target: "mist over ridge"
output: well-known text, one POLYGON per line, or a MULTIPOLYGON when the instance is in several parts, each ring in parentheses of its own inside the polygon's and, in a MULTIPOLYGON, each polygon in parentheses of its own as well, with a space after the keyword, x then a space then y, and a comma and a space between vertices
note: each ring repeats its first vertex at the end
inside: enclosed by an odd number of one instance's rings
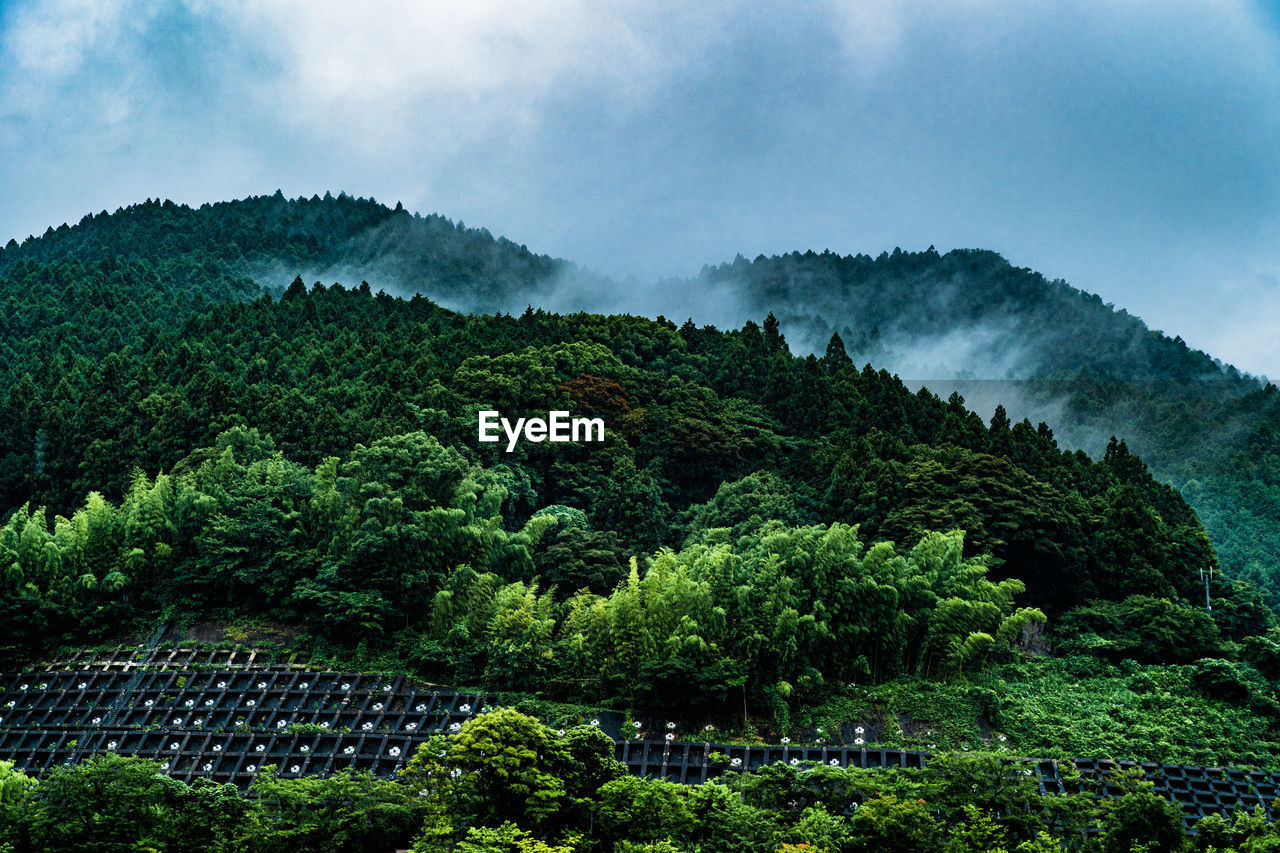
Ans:
MULTIPOLYGON (((290 200, 277 194, 191 207, 157 200, 117 210, 111 217, 128 219, 145 229, 159 215, 189 219, 203 250, 237 263, 237 268, 267 289, 280 294, 293 278, 352 286, 364 280, 375 290, 406 298, 420 294, 450 309, 472 313, 518 313, 530 307, 561 313, 623 313, 732 329, 774 313, 794 354, 821 354, 833 332, 840 335, 853 360, 889 370, 911 383, 998 382, 1070 375, 1080 371, 1191 395, 1249 393, 1266 383, 1145 325, 1139 318, 1071 285, 1010 264, 994 250, 912 251, 898 250, 848 256, 810 250, 709 264, 691 278, 619 281, 566 260, 534 253, 527 246, 438 214, 422 215, 343 193, 290 200), (231 234, 208 224, 224 218, 250 222, 253 233, 231 234)), ((12 241, 0 257, 0 270, 23 258, 39 259, 70 254, 92 260, 114 254, 94 234, 106 211, 85 216, 76 226, 50 227, 40 240, 12 241)))
MULTIPOLYGON (((143 229, 160 214, 191 220, 204 250, 224 259, 237 260, 244 274, 279 292, 294 278, 351 285, 362 281, 396 296, 423 295, 444 306, 466 312, 517 313, 529 306, 557 312, 625 313, 732 328, 774 312, 795 353, 822 352, 832 332, 840 332, 850 353, 907 378, 1024 379, 1083 368, 1131 381, 1155 382, 1227 379, 1232 389, 1255 390, 1259 383, 1176 338, 1148 328, 1141 319, 1067 283, 1012 264, 988 249, 881 251, 877 257, 805 250, 707 265, 694 277, 619 281, 566 260, 537 254, 522 244, 437 214, 423 215, 342 194, 289 200, 277 194, 192 207, 157 201, 118 210, 110 216, 132 220, 143 229), (231 234, 208 223, 228 218, 251 222, 254 233, 231 234)), ((70 253, 87 259, 109 257, 115 250, 98 242, 93 227, 105 213, 86 215, 76 227, 49 228, 41 240, 13 241, 0 257, 0 270, 22 258, 41 259, 70 253)))
MULTIPOLYGON (((527 246, 436 214, 410 214, 398 206, 392 211, 378 205, 377 220, 334 241, 332 217, 317 208, 308 215, 279 219, 289 238, 319 239, 322 250, 303 268, 276 257, 244 267, 258 281, 280 293, 297 274, 307 282, 369 283, 372 288, 405 298, 421 294, 450 309, 471 313, 520 313, 529 307, 560 313, 628 314, 732 329, 774 313, 793 353, 821 355, 835 332, 855 362, 890 371, 914 389, 924 386, 944 398, 957 391, 985 419, 1000 405, 1014 418, 1049 423, 1062 444, 1100 457, 1111 435, 1125 436, 1135 451, 1151 457, 1168 477, 1176 470, 1140 416, 1143 409, 1119 392, 1104 406, 1089 405, 1077 392, 1082 380, 1132 384, 1134 393, 1217 399, 1246 395, 1264 388, 1265 380, 1251 377, 1174 337, 1151 329, 1139 318, 1065 282, 1013 265, 992 249, 893 251, 848 256, 810 250, 705 265, 694 277, 619 281, 566 260, 533 253, 527 246)), ((331 206, 366 203, 340 193, 331 206)), ((1228 442, 1217 435, 1208 441, 1225 446, 1228 442)), ((325 202, 314 195, 303 207, 325 202)))
MULTIPOLYGON (((292 199, 276 194, 192 207, 155 200, 115 211, 110 220, 146 230, 174 217, 184 222, 182 243, 171 248, 199 248, 227 261, 278 296, 297 275, 307 282, 359 284, 405 298, 420 294, 447 308, 464 312, 517 314, 530 307, 560 313, 623 313, 732 329, 774 313, 793 354, 821 354, 836 332, 855 362, 889 370, 913 388, 924 386, 945 398, 957 390, 985 418, 1000 404, 1016 419, 1048 422, 1064 445, 1100 455, 1110 435, 1121 435, 1165 473, 1175 468, 1138 414, 1144 407, 1128 398, 1133 394, 1221 400, 1259 392, 1266 384, 1145 325, 1139 318, 1071 285, 1010 264, 994 250, 882 251, 877 257, 807 251, 706 265, 692 278, 619 281, 439 214, 423 215, 343 193, 292 199), (1081 398, 1081 383, 1121 383, 1128 389, 1099 406, 1081 398)), ((86 215, 76 226, 50 227, 40 240, 13 242, 0 254, 0 271, 22 258, 43 259, 68 255, 100 260, 116 252, 95 234, 107 213, 86 215)))

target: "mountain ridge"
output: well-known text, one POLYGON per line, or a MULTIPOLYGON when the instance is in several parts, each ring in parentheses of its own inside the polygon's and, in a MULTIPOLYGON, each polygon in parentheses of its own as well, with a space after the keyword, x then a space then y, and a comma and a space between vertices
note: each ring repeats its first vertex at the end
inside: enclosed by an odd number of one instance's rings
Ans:
POLYGON ((458 310, 514 315, 531 305, 558 310, 697 318, 731 327, 773 312, 795 351, 822 354, 834 332, 853 360, 919 379, 942 397, 958 389, 976 406, 1053 424, 1059 441, 1100 457, 1111 436, 1123 435, 1159 477, 1175 485, 1200 513, 1230 575, 1252 579, 1280 608, 1280 491, 1265 473, 1272 459, 1280 460, 1280 395, 1263 379, 1248 376, 1081 289, 1016 266, 992 250, 883 252, 876 257, 807 251, 706 266, 693 278, 660 282, 649 290, 617 282, 435 213, 425 217, 344 193, 289 200, 277 193, 193 207, 155 200, 83 219, 0 249, 0 273, 12 273, 24 264, 109 263, 119 256, 149 266, 156 277, 194 301, 251 300, 265 288, 279 298, 293 279, 362 281, 409 298, 415 292, 458 310), (995 377, 988 387, 975 377, 995 377))
MULTIPOLYGON (((523 244, 435 213, 426 216, 344 193, 286 199, 278 189, 276 194, 191 206, 156 199, 83 217, 22 241, 11 240, 0 252, 0 272, 22 259, 40 261, 69 257, 92 261, 121 254, 119 246, 130 244, 131 229, 174 229, 177 224, 187 225, 186 233, 208 235, 202 243, 188 242, 147 247, 140 255, 156 260, 169 255, 203 250, 224 260, 242 262, 242 271, 280 292, 294 276, 354 284, 358 280, 333 273, 371 268, 395 275, 388 292, 408 297, 418 292, 444 305, 487 276, 496 281, 473 296, 479 303, 462 310, 517 313, 525 300, 552 295, 549 281, 567 274, 583 275, 595 283, 620 287, 619 282, 579 267, 571 261, 535 253, 523 244), (125 226, 110 239, 94 232, 105 221, 125 226), (393 270, 384 270, 389 255, 412 248, 393 270), (225 213, 234 213, 240 227, 228 228, 225 213), (182 223, 164 223, 165 215, 189 220, 182 223), (428 268, 415 274, 407 271, 417 263, 428 268)), ((980 292, 942 295, 942 301, 955 303, 957 296, 1004 295, 1004 307, 1023 308, 1028 296, 1037 296, 1036 305, 1080 303, 1076 309, 1113 314, 1128 336, 1141 341, 1149 335, 1170 351, 1165 358, 1183 369, 1178 378, 1258 380, 1162 331, 1149 328, 1139 317, 1061 279, 1050 280, 1027 267, 1015 267, 991 249, 956 249, 941 255, 931 247, 921 252, 883 251, 877 256, 808 250, 705 265, 695 277, 669 280, 682 289, 735 281, 751 291, 751 317, 775 311, 783 323, 811 321, 811 315, 775 302, 795 299, 799 288, 803 307, 816 309, 830 330, 867 334, 878 327, 882 340, 901 315, 880 304, 868 320, 827 319, 842 312, 823 286, 836 285, 840 298, 867 297, 885 279, 910 282, 919 298, 934 276, 953 291, 962 281, 961 273, 982 272, 991 282, 980 292)), ((1127 377, 1167 379, 1168 363, 1147 377, 1127 377)), ((809 349, 820 352, 825 339, 809 349)), ((845 343, 857 353, 856 339, 845 343)), ((1001 375, 963 378, 1014 378, 1001 375)), ((597 304, 581 309, 597 313, 597 304)), ((381 283, 361 274, 376 287, 381 283)))

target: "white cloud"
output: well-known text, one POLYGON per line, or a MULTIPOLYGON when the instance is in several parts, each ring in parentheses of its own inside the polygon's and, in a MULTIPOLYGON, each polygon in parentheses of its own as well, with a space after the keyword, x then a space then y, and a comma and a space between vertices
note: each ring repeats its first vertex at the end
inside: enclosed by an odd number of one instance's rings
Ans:
POLYGON ((509 133, 527 130, 541 120, 543 103, 563 91, 593 86, 623 98, 643 87, 654 72, 668 72, 688 34, 714 30, 714 23, 706 13, 678 13, 658 29, 652 23, 661 20, 645 3, 615 4, 568 0, 520 4, 450 0, 415 5, 377 0, 356 7, 344 2, 248 2, 229 15, 221 5, 200 3, 192 9, 213 18, 282 63, 283 74, 265 82, 259 93, 295 126, 308 125, 314 132, 339 139, 366 152, 400 136, 399 149, 425 141, 454 149, 498 128, 509 133), (669 27, 686 37, 664 40, 669 27))
POLYGON ((129 4, 124 0, 59 0, 38 6, 26 6, 15 11, 3 37, 4 48, 23 71, 40 76, 63 77, 79 69, 87 53, 103 42, 113 39, 129 4))
POLYGON ((1280 337, 1275 333, 1280 327, 1280 251, 1272 251, 1269 257, 1238 258, 1235 266, 1221 262, 1202 266, 1195 295, 1190 298, 1183 294, 1175 296, 1181 304, 1172 308, 1170 322, 1165 330, 1169 335, 1181 334, 1188 344, 1249 372, 1267 376, 1274 382, 1280 380, 1280 337))

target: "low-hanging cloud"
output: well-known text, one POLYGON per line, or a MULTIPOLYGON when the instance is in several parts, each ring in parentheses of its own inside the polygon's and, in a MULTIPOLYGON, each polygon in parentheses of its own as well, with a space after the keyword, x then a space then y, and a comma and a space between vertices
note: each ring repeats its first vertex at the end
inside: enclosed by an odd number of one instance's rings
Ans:
MULTIPOLYGON (((1246 319, 1280 312, 1274 277, 1280 269, 1280 44, 1268 6, 1246 0, 1035 4, 978 0, 798 4, 712 3, 673 9, 657 2, 367 3, 358 13, 337 2, 64 2, 16 2, 0 10, 0 169, 0 235, 21 237, 96 210, 158 196, 194 204, 281 189, 293 196, 340 189, 458 218, 622 280, 688 279, 705 263, 793 250, 985 247, 1085 288, 1254 372, 1280 374, 1280 344, 1246 319)), ((646 312, 679 316, 678 289, 657 287, 646 312)))

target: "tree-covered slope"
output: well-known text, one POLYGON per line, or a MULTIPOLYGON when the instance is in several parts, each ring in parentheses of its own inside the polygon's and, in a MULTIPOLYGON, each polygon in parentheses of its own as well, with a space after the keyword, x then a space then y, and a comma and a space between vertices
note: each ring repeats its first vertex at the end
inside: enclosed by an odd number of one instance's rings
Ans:
MULTIPOLYGON (((1079 626, 1056 640, 1116 660, 1144 647, 1158 663, 1218 657, 1269 667, 1272 618, 1246 588, 1213 578, 1213 615, 1194 609, 1217 562, 1194 512, 1119 441, 1099 461, 1059 448, 1050 429, 998 415, 986 424, 958 399, 911 391, 887 372, 855 366, 836 337, 821 356, 794 356, 773 317, 730 331, 629 317, 526 311, 522 316, 453 314, 428 300, 296 281, 282 295, 251 298, 239 264, 208 255, 199 267, 166 258, 154 246, 208 240, 177 228, 133 231, 137 257, 39 259, 41 240, 26 245, 0 281, 6 312, 0 501, 11 511, 0 535, 8 655, 25 656, 160 614, 270 616, 308 628, 320 642, 384 654, 423 674, 575 699, 661 706, 676 700, 714 715, 744 708, 779 723, 847 683, 876 683, 904 675, 943 679, 1017 657, 1045 622, 1079 626), (476 441, 476 412, 493 408, 512 418, 559 408, 606 419, 603 444, 520 443, 513 452, 476 441)), ((148 217, 196 216, 153 203, 148 217)))
MULTIPOLYGON (((847 256, 812 251, 711 266, 679 287, 694 293, 733 294, 743 320, 774 312, 792 334, 795 349, 822 350, 831 331, 840 331, 851 354, 907 377, 971 376, 1004 379, 1079 371, 1148 382, 1166 390, 1214 379, 1218 395, 1255 391, 1260 384, 1144 324, 1093 295, 1010 264, 993 251, 959 250, 942 255, 931 250, 847 256)), ((434 214, 426 217, 345 195, 290 199, 277 194, 191 207, 156 200, 83 219, 0 249, 0 271, 23 261, 100 261, 120 256, 157 264, 184 262, 187 267, 165 270, 184 286, 218 298, 205 284, 224 267, 280 290, 298 273, 308 281, 356 283, 362 279, 399 295, 419 293, 437 302, 483 312, 520 312, 527 303, 545 306, 567 276, 587 277, 600 290, 593 297, 582 291, 580 309, 597 310, 613 305, 629 308, 628 289, 560 260, 533 254, 525 247, 434 214)), ((698 320, 711 323, 724 313, 709 301, 698 320)), ((1188 392, 1200 397, 1206 391, 1198 384, 1188 392)))
POLYGON ((533 254, 524 247, 434 215, 424 217, 345 195, 289 200, 277 194, 193 207, 155 200, 108 213, 89 214, 74 226, 62 226, 20 243, 12 240, 0 254, 0 271, 24 261, 49 262, 72 259, 90 263, 122 257, 151 263, 179 287, 214 299, 223 295, 215 284, 220 274, 247 277, 280 290, 299 272, 318 280, 358 283, 362 280, 403 295, 422 293, 436 300, 468 309, 494 311, 524 305, 524 295, 575 269, 571 263, 533 254))
MULTIPOLYGON (((871 363, 945 396, 957 387, 987 413, 998 402, 1015 416, 1051 422, 1062 445, 1101 455, 1110 436, 1122 435, 1161 479, 1174 484, 1202 517, 1228 575, 1248 578, 1261 587, 1273 607, 1280 607, 1280 499, 1274 480, 1280 401, 1271 385, 1246 376, 1081 290, 1012 265, 990 251, 901 252, 851 256, 809 252, 708 266, 694 279, 642 288, 617 283, 436 215, 424 217, 345 195, 289 200, 278 194, 192 208, 156 201, 96 215, 0 250, 0 268, 13 277, 54 264, 39 276, 76 276, 55 264, 110 262, 122 257, 144 270, 129 279, 129 299, 154 321, 195 303, 251 298, 262 285, 279 294, 293 277, 352 284, 363 280, 405 298, 418 293, 446 306, 475 311, 520 313, 528 304, 610 312, 632 310, 737 326, 748 317, 778 316, 795 352, 823 352, 831 331, 838 331, 856 364, 871 363), (149 292, 156 287, 185 295, 186 303, 150 304, 149 292)), ((22 303, 7 304, 4 319, 19 336, 32 324, 62 326, 64 352, 98 351, 119 345, 113 320, 93 293, 31 279, 22 286, 63 294, 67 303, 34 311, 22 303), (85 310, 107 325, 102 340, 68 341, 78 328, 64 318, 85 310)), ((15 371, 27 355, 11 346, 4 354, 15 371)))
POLYGON ((1017 416, 1050 420, 1065 446, 1101 453, 1110 436, 1123 435, 1162 480, 1173 483, 1200 514, 1229 574, 1258 583, 1274 608, 1280 605, 1280 497, 1274 478, 1280 403, 1275 386, 1246 375, 1106 304, 1096 296, 1010 265, 993 252, 971 251, 895 253, 875 257, 804 253, 705 268, 699 281, 712 285, 733 282, 751 306, 773 306, 787 328, 811 341, 824 340, 829 329, 838 329, 855 360, 868 360, 943 394, 955 388, 992 406, 999 402, 1017 416))
POLYGON ((815 341, 824 343, 831 330, 839 330, 851 352, 913 379, 970 376, 983 379, 1027 378, 1081 370, 1144 382, 1165 390, 1212 380, 1219 394, 1240 393, 1257 388, 1233 368, 1147 327, 1140 319, 1060 280, 1050 281, 1032 270, 1015 267, 993 251, 957 250, 941 255, 931 248, 923 252, 886 251, 877 257, 808 252, 744 260, 704 268, 696 282, 710 286, 733 282, 753 310, 774 310, 786 327, 811 333, 815 341))

